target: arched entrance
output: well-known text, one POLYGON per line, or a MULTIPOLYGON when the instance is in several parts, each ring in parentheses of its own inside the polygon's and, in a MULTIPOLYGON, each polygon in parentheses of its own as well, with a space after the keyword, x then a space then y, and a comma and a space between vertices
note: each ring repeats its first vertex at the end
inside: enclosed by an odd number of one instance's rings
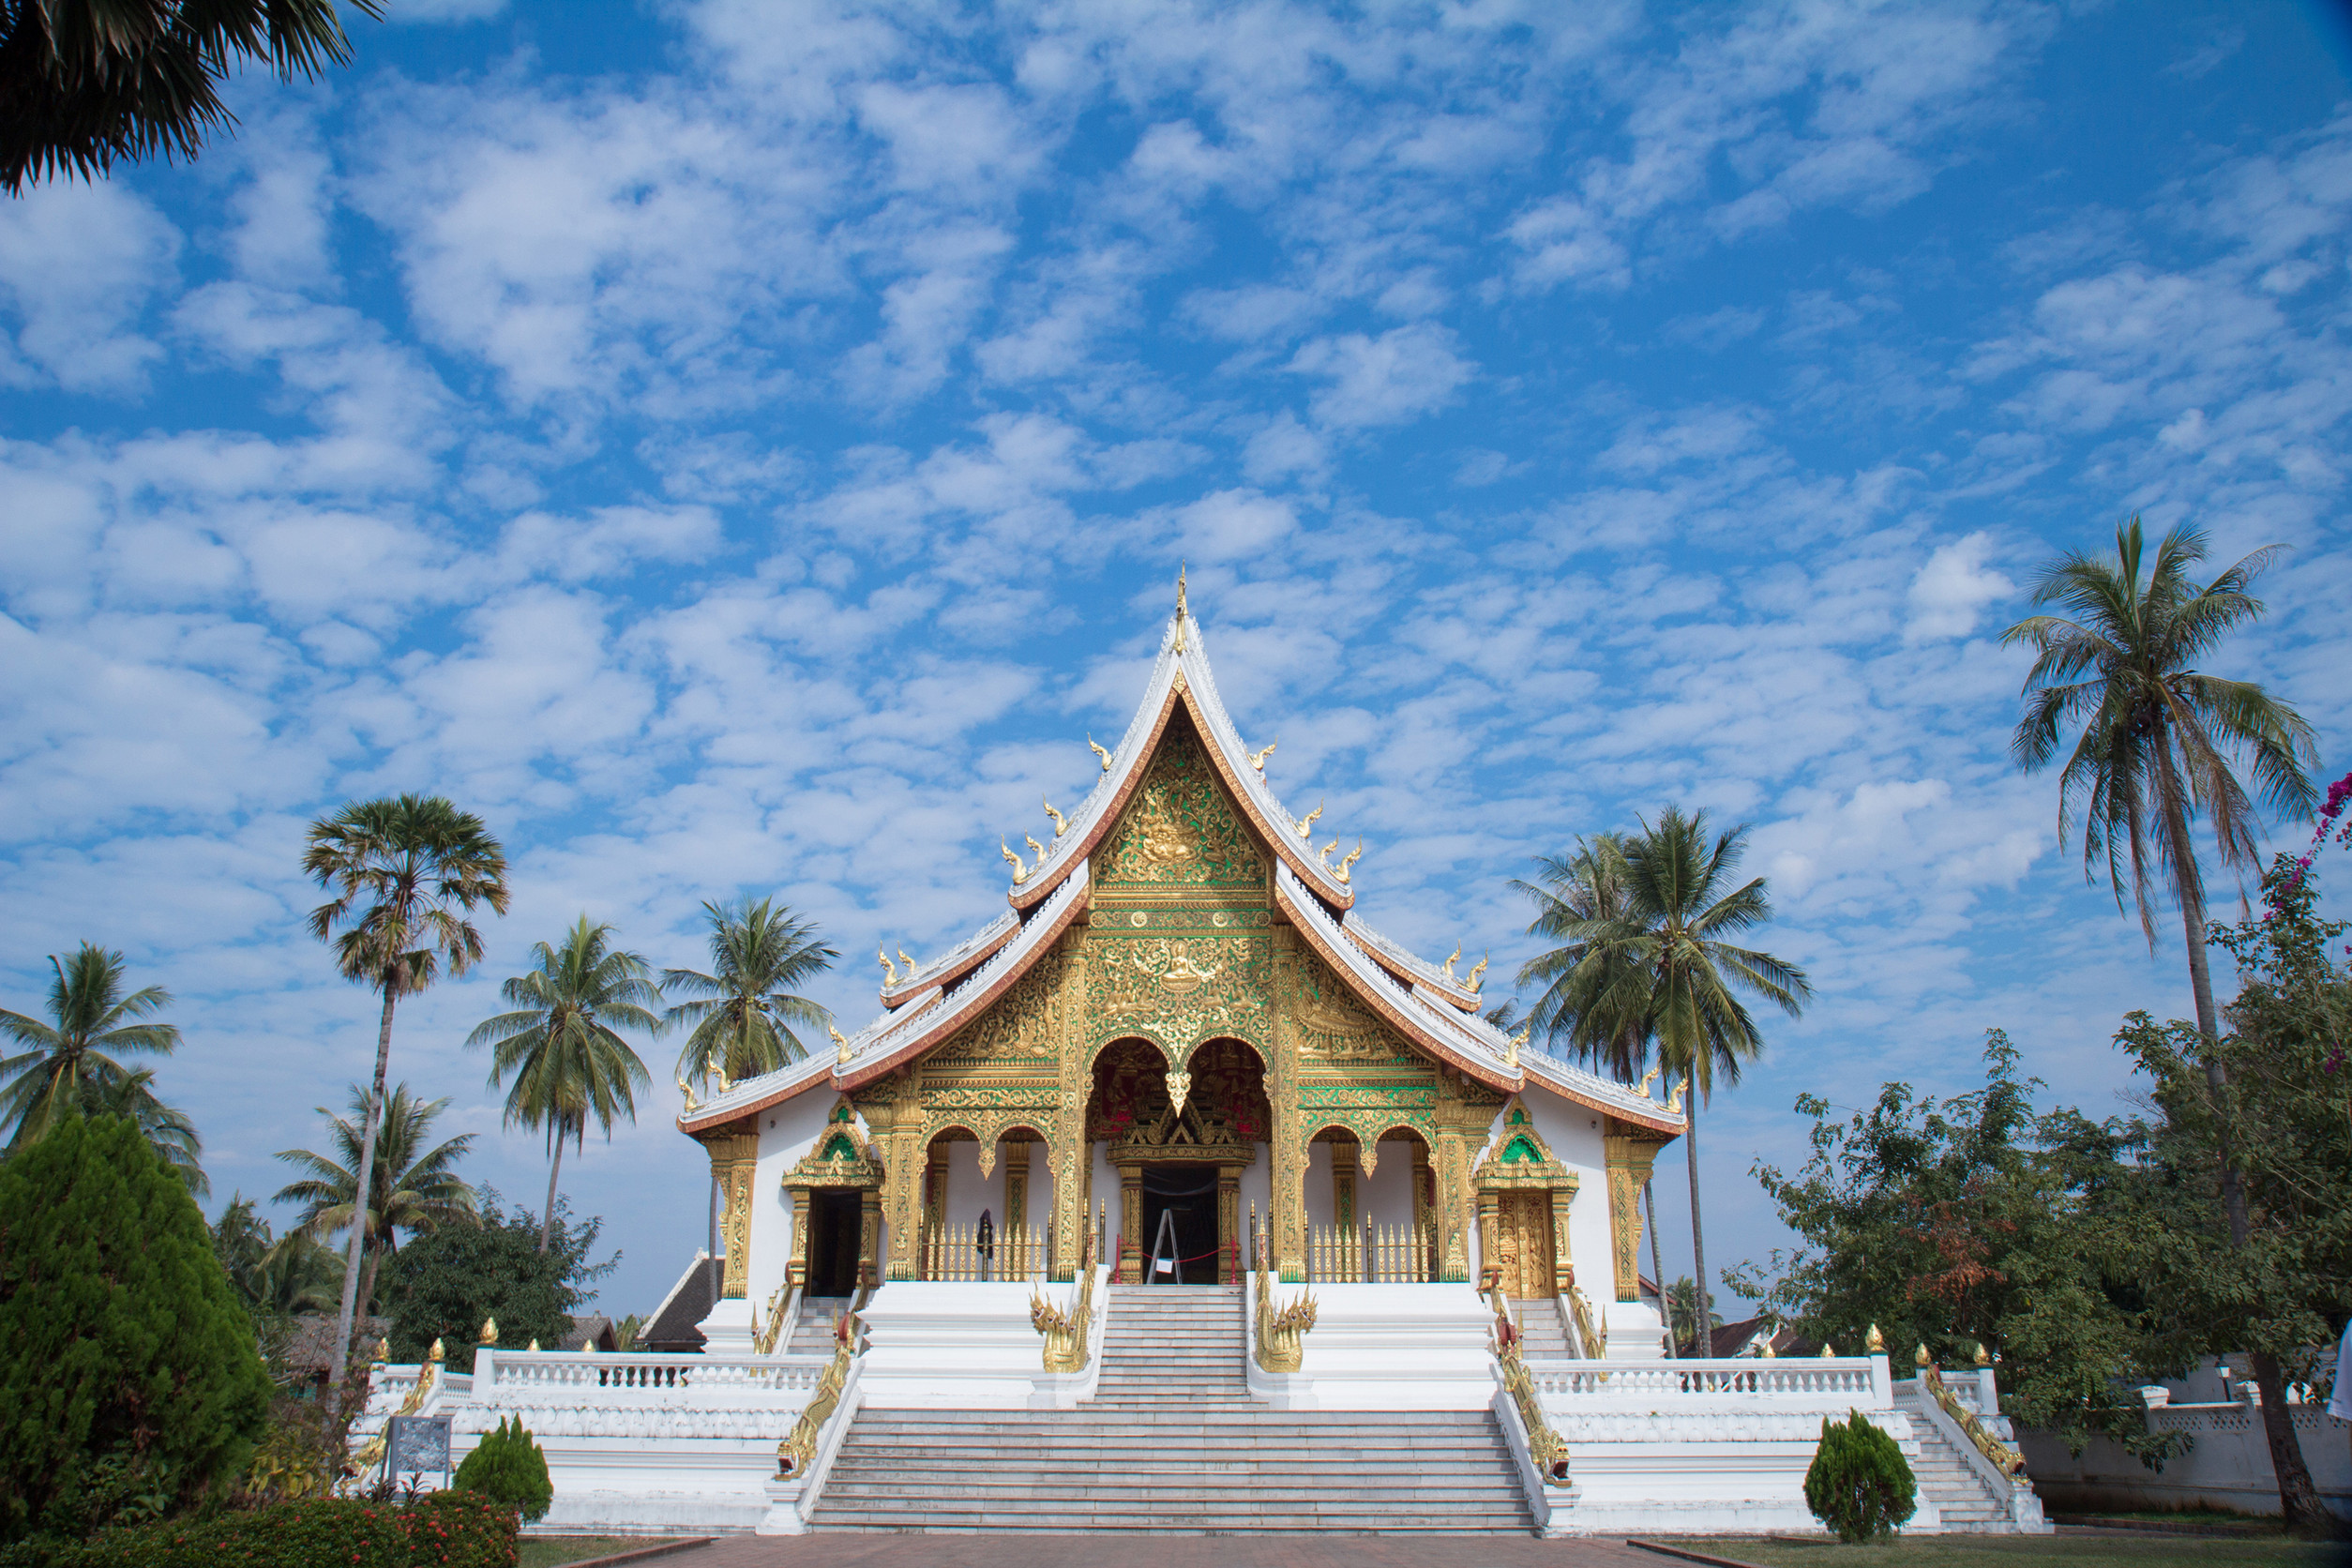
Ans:
POLYGON ((1105 1143, 1122 1191, 1112 1239, 1116 1283, 1231 1284, 1241 1280, 1240 1181, 1272 1123, 1261 1063, 1256 1051, 1239 1040, 1212 1040, 1192 1050, 1183 1074, 1170 1075, 1167 1056, 1149 1039, 1130 1038, 1112 1042, 1096 1057, 1088 1110, 1089 1141, 1105 1143))

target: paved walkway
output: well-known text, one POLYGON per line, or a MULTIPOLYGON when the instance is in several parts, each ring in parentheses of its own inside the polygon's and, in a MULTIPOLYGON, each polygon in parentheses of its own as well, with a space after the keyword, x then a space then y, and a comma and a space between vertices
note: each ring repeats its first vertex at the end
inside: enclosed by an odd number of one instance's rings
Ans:
POLYGON ((1104 1535, 1080 1536, 827 1533, 778 1538, 738 1537, 653 1560, 644 1568, 1101 1568, 1107 1560, 1144 1560, 1154 1568, 1675 1568, 1675 1560, 1627 1546, 1621 1541, 1543 1540, 1528 1537, 1309 1536, 1305 1537, 1104 1535))

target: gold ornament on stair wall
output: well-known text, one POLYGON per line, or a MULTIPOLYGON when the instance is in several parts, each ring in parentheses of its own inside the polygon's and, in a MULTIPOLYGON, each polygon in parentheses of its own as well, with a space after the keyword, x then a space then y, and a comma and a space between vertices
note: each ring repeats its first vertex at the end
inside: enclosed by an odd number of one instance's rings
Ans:
POLYGON ((1869 1325, 1866 1339, 1866 1354, 1883 1354, 1886 1350, 1886 1344, 1878 1325, 1875 1321, 1869 1325))
POLYGON ((486 1318, 478 1333, 477 1344, 484 1346, 495 1346, 500 1336, 500 1333, 493 1315, 486 1318))

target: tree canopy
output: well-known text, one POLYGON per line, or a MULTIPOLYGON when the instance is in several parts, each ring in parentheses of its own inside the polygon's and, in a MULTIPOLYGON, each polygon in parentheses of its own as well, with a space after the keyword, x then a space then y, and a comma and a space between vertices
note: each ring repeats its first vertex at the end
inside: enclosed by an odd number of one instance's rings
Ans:
POLYGON ((503 1213, 495 1193, 484 1193, 479 1226, 448 1227, 415 1241, 387 1263, 379 1296, 380 1309, 392 1319, 391 1345, 395 1361, 420 1361, 437 1337, 454 1356, 475 1343, 484 1319, 495 1318, 502 1347, 520 1349, 535 1340, 551 1349, 571 1331, 570 1317, 590 1298, 593 1284, 619 1263, 618 1253, 600 1262, 590 1261, 602 1224, 596 1217, 575 1223, 562 1211, 550 1218, 546 1251, 537 1245, 541 1219, 520 1208, 503 1213))

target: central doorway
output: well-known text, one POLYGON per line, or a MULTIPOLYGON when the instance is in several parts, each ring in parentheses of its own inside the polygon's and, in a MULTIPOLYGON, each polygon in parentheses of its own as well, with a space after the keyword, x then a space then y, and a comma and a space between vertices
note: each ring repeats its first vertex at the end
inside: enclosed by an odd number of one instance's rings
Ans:
POLYGON ((858 1280, 861 1208, 861 1193, 855 1190, 817 1190, 810 1191, 807 1294, 813 1297, 849 1297, 855 1293, 858 1280))
POLYGON ((1142 1168, 1142 1234, 1145 1284, 1214 1284, 1219 1280, 1221 1260, 1218 1257, 1218 1167, 1206 1165, 1155 1163, 1142 1168), (1159 1273, 1151 1260, 1155 1251, 1164 1256, 1167 1249, 1160 1242, 1163 1215, 1171 1216, 1177 1267, 1172 1272, 1159 1273))

